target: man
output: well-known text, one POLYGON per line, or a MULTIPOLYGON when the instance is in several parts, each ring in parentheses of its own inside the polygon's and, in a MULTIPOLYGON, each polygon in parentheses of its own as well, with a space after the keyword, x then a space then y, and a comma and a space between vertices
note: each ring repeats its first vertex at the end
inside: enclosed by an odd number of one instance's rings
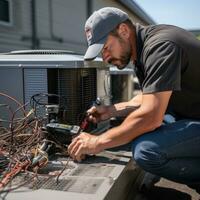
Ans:
POLYGON ((94 59, 100 52, 104 61, 116 65, 119 69, 123 69, 131 60, 135 67, 135 72, 139 80, 142 93, 138 95, 128 102, 121 103, 110 106, 103 106, 93 107, 87 112, 90 114, 89 119, 95 123, 117 116, 127 116, 122 124, 105 132, 99 136, 94 136, 84 132, 75 138, 69 147, 69 153, 73 159, 80 161, 85 154, 95 154, 105 149, 132 142, 133 159, 145 170, 149 172, 168 179, 194 186, 198 185, 200 181, 200 77, 200 42, 190 33, 178 27, 167 25, 154 25, 145 27, 138 24, 134 25, 130 20, 127 14, 116 8, 107 7, 94 12, 87 21, 85 27, 86 34, 89 47, 85 55, 86 60, 94 59), (173 123, 164 123, 166 113, 172 114, 173 118, 173 123))

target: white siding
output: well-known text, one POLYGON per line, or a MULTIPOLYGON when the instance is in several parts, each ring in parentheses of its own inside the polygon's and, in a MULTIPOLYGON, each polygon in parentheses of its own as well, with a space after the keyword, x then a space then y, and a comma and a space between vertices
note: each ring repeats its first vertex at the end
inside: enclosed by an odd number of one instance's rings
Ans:
POLYGON ((37 33, 39 38, 46 38, 50 39, 50 16, 49 5, 50 0, 38 0, 40 1, 36 1, 36 12, 37 28, 37 33))
POLYGON ((53 19, 53 29, 56 35, 56 36, 64 38, 66 40, 77 43, 81 43, 85 42, 84 37, 84 25, 86 18, 86 5, 85 1, 81 0, 70 1, 70 0, 65 1, 61 0, 56 0, 58 1, 53 1, 53 6, 55 15, 53 19))
POLYGON ((80 53, 84 52, 86 48, 86 43, 84 33, 84 25, 86 18, 86 0, 77 0, 73 1, 69 0, 45 0, 42 2, 37 4, 38 12, 37 11, 38 17, 37 15, 38 23, 38 32, 40 39, 41 37, 40 44, 40 48, 44 48, 65 49, 73 51, 80 53), (52 5, 52 30, 50 28, 50 11, 48 10, 52 5), (62 41, 61 43, 56 39, 61 39, 62 41), (50 30, 51 31, 53 35, 50 34, 50 30), (52 4, 50 7, 50 2, 52 4))
MULTIPOLYGON (((84 53, 87 47, 84 31, 84 26, 87 16, 87 7, 86 0, 35 0, 36 4, 36 24, 37 36, 39 43, 39 49, 63 49, 77 52, 78 53, 84 53), (52 16, 50 9, 52 5, 52 16)), ((0 25, 0 52, 5 52, 13 50, 30 49, 32 48, 32 39, 31 41, 32 33, 31 6, 31 0, 13 0, 13 25, 11 26, 0 25)), ((134 22, 139 22, 142 24, 146 24, 121 4, 114 0, 92 0, 92 11, 93 11, 106 6, 114 6, 122 9, 130 15, 134 22)))
POLYGON ((0 52, 2 52, 19 49, 25 49, 30 48, 30 41, 24 40, 22 39, 26 36, 30 36, 31 31, 30 14, 30 0, 13 0, 12 6, 13 18, 13 25, 9 26, 0 25, 0 52))

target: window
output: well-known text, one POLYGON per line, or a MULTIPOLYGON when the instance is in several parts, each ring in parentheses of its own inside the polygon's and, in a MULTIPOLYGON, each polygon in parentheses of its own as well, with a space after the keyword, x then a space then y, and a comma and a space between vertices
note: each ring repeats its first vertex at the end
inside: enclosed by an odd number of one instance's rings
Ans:
POLYGON ((0 24, 7 25, 12 25, 12 0, 0 0, 0 24))

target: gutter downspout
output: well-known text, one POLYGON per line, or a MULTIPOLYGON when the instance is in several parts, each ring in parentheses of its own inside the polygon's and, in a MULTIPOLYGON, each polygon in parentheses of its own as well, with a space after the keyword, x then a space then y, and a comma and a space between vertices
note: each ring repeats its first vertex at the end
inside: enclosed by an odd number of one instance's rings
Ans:
POLYGON ((92 7, 92 0, 87 0, 86 3, 86 20, 89 18, 92 13, 93 10, 92 9, 93 5, 92 7))
POLYGON ((39 49, 39 40, 37 36, 37 28, 36 13, 36 2, 35 0, 31 0, 31 18, 32 34, 31 40, 32 44, 32 49, 39 49))
POLYGON ((53 13, 52 0, 49 0, 48 5, 49 3, 49 19, 50 29, 50 33, 51 39, 58 42, 63 43, 63 38, 55 36, 53 29, 53 13))

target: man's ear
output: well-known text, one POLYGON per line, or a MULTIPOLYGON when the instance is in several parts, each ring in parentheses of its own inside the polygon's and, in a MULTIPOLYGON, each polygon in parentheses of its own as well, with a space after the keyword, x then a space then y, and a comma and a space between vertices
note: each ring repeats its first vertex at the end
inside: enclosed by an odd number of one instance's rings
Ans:
POLYGON ((130 30, 127 24, 123 23, 122 22, 119 26, 118 30, 118 34, 123 38, 128 39, 130 35, 130 30))

